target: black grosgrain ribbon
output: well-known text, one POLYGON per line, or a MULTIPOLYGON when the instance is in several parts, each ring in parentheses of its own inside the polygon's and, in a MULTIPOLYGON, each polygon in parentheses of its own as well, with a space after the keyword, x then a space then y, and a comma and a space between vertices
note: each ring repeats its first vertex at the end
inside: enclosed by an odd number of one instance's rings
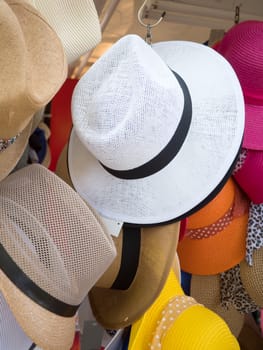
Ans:
POLYGON ((137 272, 138 267, 139 263, 140 252, 141 242, 141 229, 138 227, 127 227, 124 223, 123 230, 122 255, 121 260, 121 264, 120 269, 116 278, 110 289, 116 289, 125 290, 129 288, 137 272))
POLYGON ((192 103, 190 93, 187 86, 185 82, 179 74, 173 71, 172 71, 178 82, 182 90, 184 97, 184 106, 181 118, 177 128, 171 139, 166 146, 161 152, 149 161, 142 165, 138 167, 132 169, 126 170, 117 170, 109 168, 101 163, 101 164, 107 172, 116 177, 122 179, 138 179, 153 175, 162 169, 166 166, 175 158, 177 154, 180 150, 185 140, 189 130, 191 124, 192 116, 192 103))
POLYGON ((76 313, 80 305, 71 305, 63 302, 49 294, 33 282, 20 268, 13 260, 9 255, 1 243, 0 246, 0 268, 14 285, 22 292, 33 301, 47 310, 53 313, 63 317, 73 317, 76 313))

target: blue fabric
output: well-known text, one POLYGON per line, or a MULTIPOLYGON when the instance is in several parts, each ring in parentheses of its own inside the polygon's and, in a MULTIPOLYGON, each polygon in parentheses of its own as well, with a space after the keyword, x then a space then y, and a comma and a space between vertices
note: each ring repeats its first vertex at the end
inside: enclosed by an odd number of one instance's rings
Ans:
POLYGON ((32 149, 34 149, 37 154, 39 162, 40 163, 42 163, 45 157, 47 150, 47 142, 45 136, 44 130, 41 130, 43 129, 37 127, 29 139, 29 144, 32 149))
POLYGON ((128 350, 129 341, 130 337, 130 333, 131 327, 130 327, 126 329, 125 332, 124 338, 123 340, 123 344, 121 350, 128 350))
POLYGON ((185 294, 189 296, 190 295, 190 291, 191 279, 192 275, 188 273, 181 270, 181 286, 185 294))

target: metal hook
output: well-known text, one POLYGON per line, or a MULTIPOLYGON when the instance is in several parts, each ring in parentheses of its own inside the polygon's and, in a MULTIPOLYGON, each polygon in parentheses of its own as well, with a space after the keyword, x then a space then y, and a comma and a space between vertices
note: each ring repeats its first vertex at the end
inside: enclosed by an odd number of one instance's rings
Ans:
POLYGON ((147 31, 145 39, 146 43, 148 43, 150 46, 152 43, 152 39, 151 26, 149 23, 147 26, 147 31))
POLYGON ((166 13, 165 11, 164 11, 159 19, 155 23, 149 24, 149 23, 147 24, 142 21, 142 12, 148 0, 145 0, 140 8, 139 7, 138 14, 138 20, 141 25, 147 28, 147 31, 145 39, 146 42, 151 45, 152 41, 152 36, 151 29, 159 24, 163 19, 166 13))
POLYGON ((240 20, 240 7, 242 6, 242 2, 240 5, 235 7, 235 15, 234 20, 235 24, 238 24, 240 20))

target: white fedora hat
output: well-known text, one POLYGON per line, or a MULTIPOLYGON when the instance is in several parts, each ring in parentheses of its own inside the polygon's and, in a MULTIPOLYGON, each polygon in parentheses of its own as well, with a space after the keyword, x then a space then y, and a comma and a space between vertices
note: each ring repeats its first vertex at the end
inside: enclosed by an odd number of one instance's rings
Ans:
POLYGON ((68 160, 70 176, 75 188, 80 195, 103 216, 125 222, 144 225, 162 223, 172 220, 178 220, 197 210, 217 194, 230 175, 241 146, 244 127, 244 103, 241 88, 235 73, 229 63, 220 55, 212 49, 198 43, 178 41, 164 42, 154 45, 154 50, 142 39, 135 35, 127 35, 114 44, 92 67, 79 81, 73 93, 72 104, 73 129, 69 141, 68 160))
POLYGON ((51 26, 56 32, 58 36, 59 36, 64 47, 67 58, 69 64, 78 59, 79 57, 95 47, 101 40, 101 29, 98 14, 93 0, 27 0, 43 15, 44 15, 51 26))

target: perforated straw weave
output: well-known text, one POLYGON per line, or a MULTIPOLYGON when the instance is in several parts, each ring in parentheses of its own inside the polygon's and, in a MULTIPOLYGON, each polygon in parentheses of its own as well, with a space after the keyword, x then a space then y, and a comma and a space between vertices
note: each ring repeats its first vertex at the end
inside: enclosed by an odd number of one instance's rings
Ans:
POLYGON ((65 350, 70 349, 74 338, 75 316, 78 306, 91 288, 110 265, 116 254, 115 246, 110 236, 102 227, 87 205, 76 192, 57 176, 40 164, 35 164, 26 167, 12 174, 0 183, 0 269, 0 288, 16 319, 27 335, 40 347, 47 350, 65 350))
POLYGON ((31 280, 41 288, 58 299, 69 304, 78 305, 84 298, 87 293, 111 262, 114 256, 114 246, 109 236, 106 235, 101 226, 87 206, 73 190, 55 175, 40 165, 32 165, 13 174, 0 184, 0 237, 1 243, 10 256, 31 280))
POLYGON ((65 50, 65 51, 69 65, 81 56, 96 46, 101 40, 101 29, 98 14, 93 0, 34 0, 29 0, 33 6, 35 6, 41 14, 45 16, 52 27, 53 27, 60 38, 65 50))

